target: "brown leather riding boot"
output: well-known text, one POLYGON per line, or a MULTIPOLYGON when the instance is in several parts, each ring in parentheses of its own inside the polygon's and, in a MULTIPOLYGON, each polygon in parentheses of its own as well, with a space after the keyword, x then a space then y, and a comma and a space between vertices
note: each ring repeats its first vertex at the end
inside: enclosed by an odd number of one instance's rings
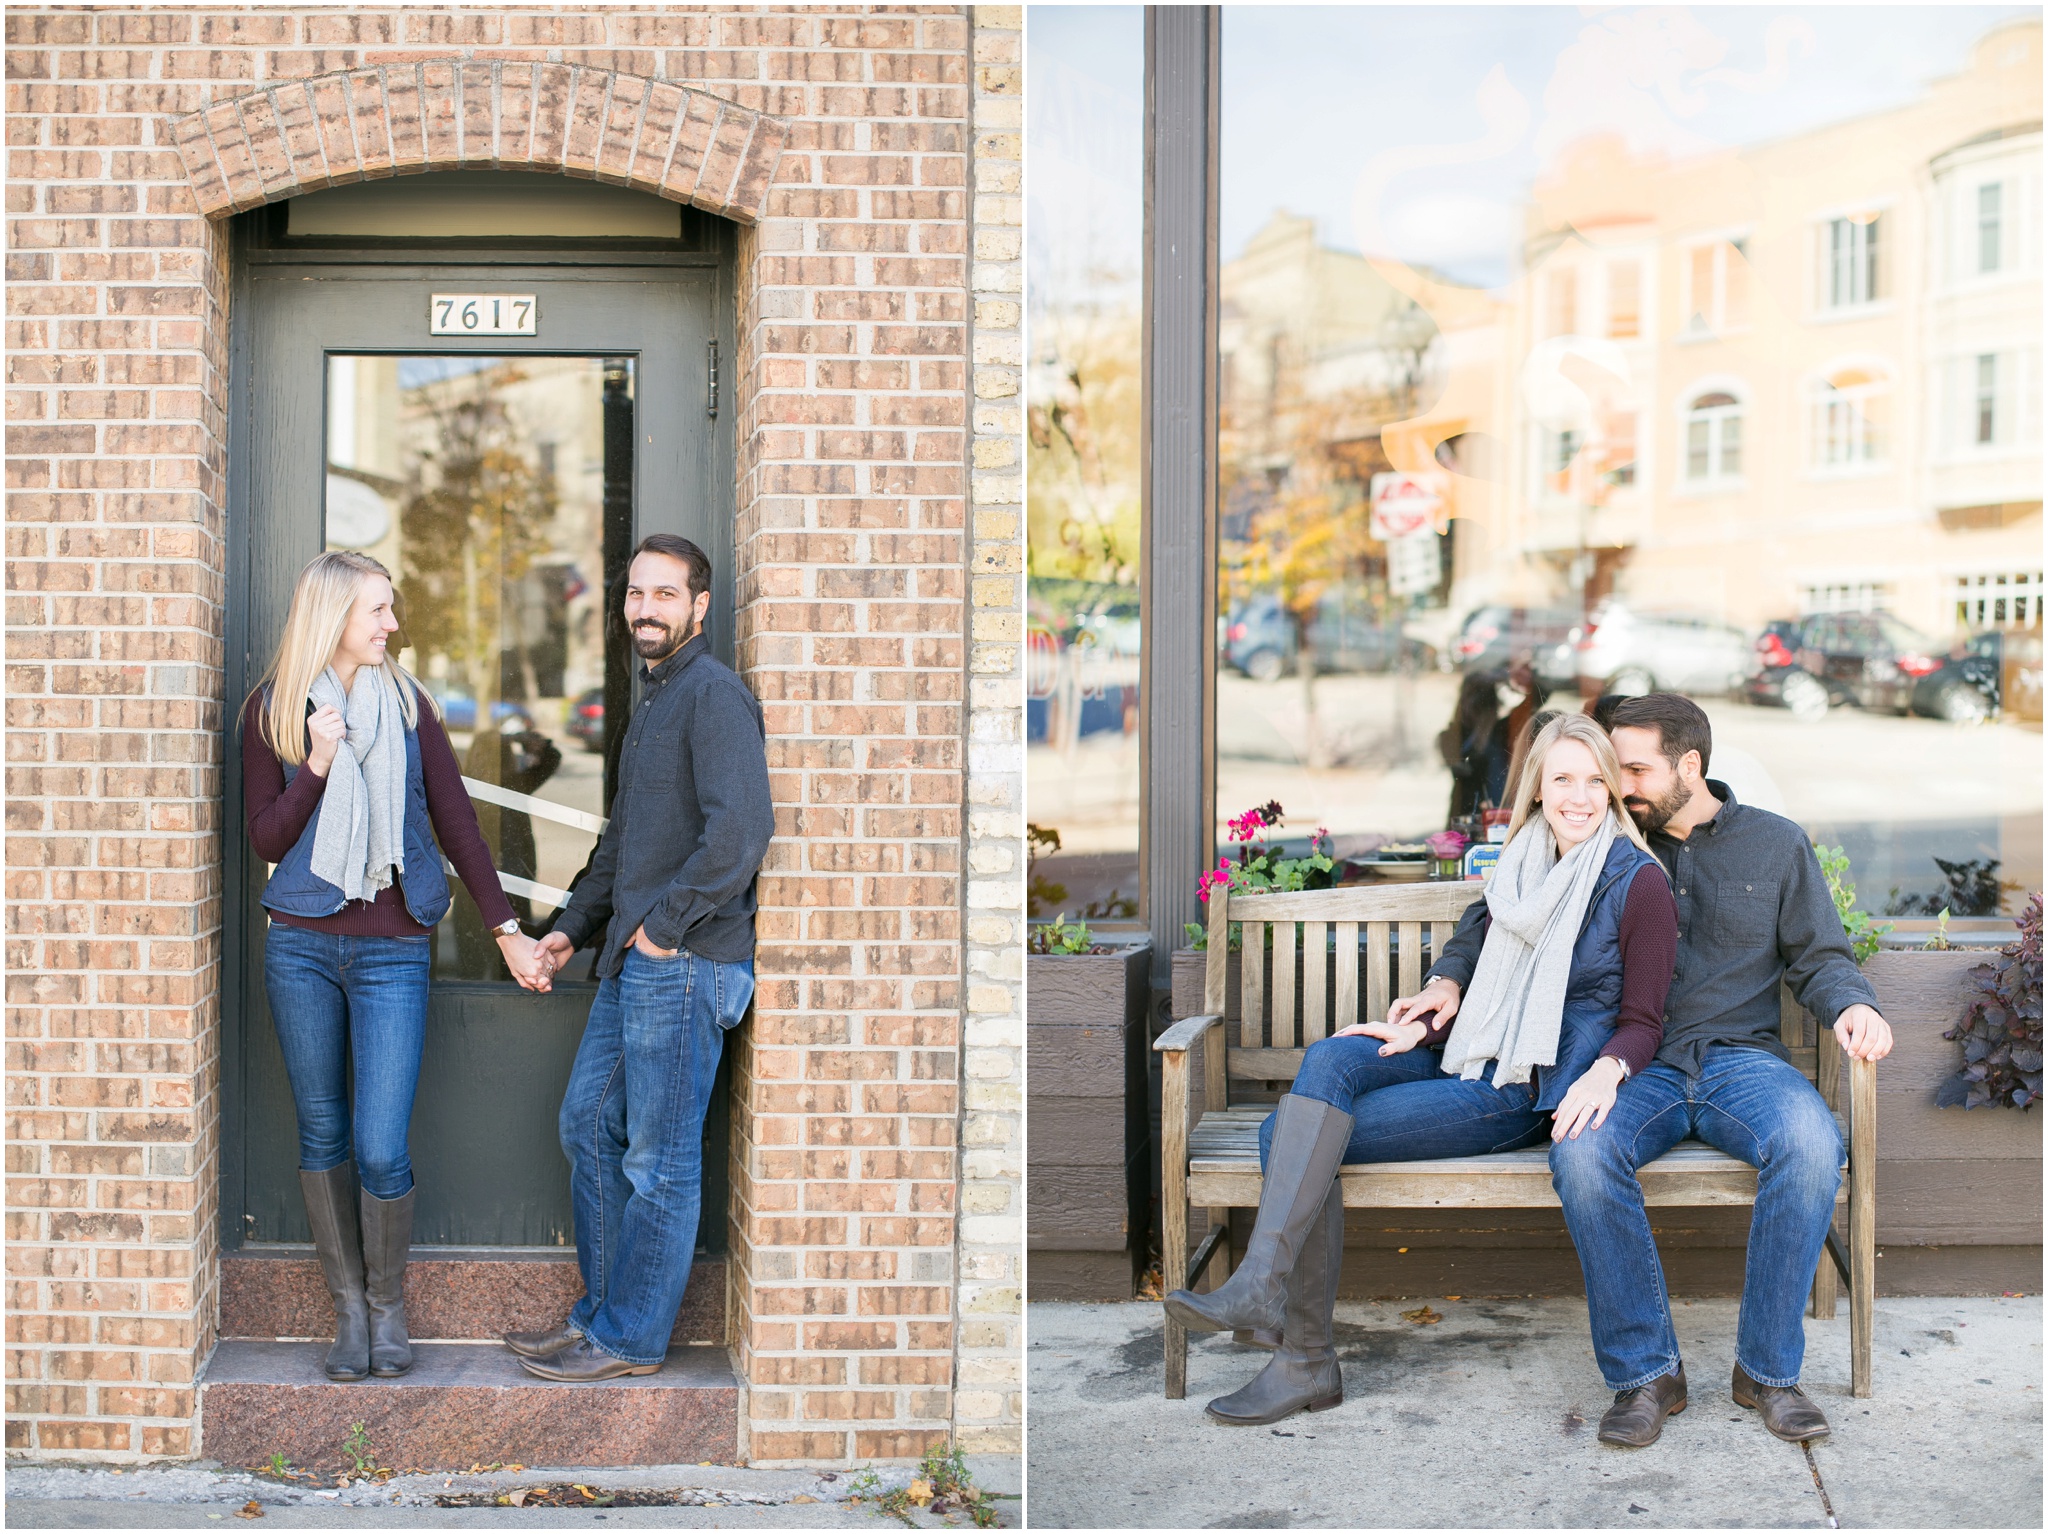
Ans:
POLYGON ((1731 1393, 1738 1406, 1758 1411, 1768 1431, 1785 1441, 1799 1443, 1828 1436, 1830 1428, 1825 1416, 1797 1385, 1786 1387, 1763 1385, 1751 1379, 1738 1363, 1733 1370, 1731 1393))
POLYGON ((1686 1384, 1682 1364, 1674 1374, 1661 1375, 1643 1386, 1617 1393, 1613 1404, 1603 1417, 1597 1435, 1600 1441, 1624 1447, 1643 1447, 1655 1442, 1661 1434, 1665 1418, 1683 1411, 1687 1403, 1686 1384))

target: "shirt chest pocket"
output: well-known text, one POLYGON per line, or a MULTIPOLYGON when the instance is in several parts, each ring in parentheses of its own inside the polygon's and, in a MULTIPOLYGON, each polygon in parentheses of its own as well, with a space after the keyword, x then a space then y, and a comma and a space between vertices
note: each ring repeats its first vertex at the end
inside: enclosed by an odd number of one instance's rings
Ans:
POLYGON ((682 745, 679 729, 655 727, 648 730, 639 741, 633 753, 632 770, 634 787, 656 791, 673 788, 678 778, 682 745))
POLYGON ((1776 881, 1731 879, 1720 884, 1715 891, 1714 935, 1722 940, 1747 944, 1768 942, 1775 937, 1779 908, 1779 887, 1776 881))

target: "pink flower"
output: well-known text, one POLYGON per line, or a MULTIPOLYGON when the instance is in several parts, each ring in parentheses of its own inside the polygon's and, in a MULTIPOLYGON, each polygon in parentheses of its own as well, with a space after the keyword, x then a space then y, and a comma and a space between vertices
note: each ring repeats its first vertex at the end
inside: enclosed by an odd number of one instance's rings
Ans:
POLYGON ((1206 903, 1212 890, 1219 885, 1228 885, 1231 876, 1232 866, 1227 858, 1220 861, 1218 867, 1199 876, 1198 883, 1198 901, 1206 903))
POLYGON ((1446 830, 1433 834, 1425 840, 1433 858, 1448 859, 1461 856, 1470 840, 1463 833, 1455 830, 1446 830))

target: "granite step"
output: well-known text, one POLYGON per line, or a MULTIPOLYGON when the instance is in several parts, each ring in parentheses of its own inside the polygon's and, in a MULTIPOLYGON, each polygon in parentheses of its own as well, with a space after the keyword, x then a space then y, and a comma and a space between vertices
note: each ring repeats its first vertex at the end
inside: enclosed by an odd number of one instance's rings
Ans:
MULTIPOLYGON (((537 1330, 558 1324, 584 1290, 573 1252, 542 1249, 414 1247, 406 1279, 407 1326, 412 1338, 432 1340, 494 1340, 507 1331, 537 1330)), ((220 1336, 225 1339, 270 1340, 333 1336, 332 1306, 310 1245, 250 1245, 222 1256, 220 1336)), ((670 1345, 725 1342, 725 1258, 700 1255, 695 1261, 670 1345)))
POLYGON ((660 1374, 588 1384, 559 1384, 528 1375, 502 1346, 455 1342, 415 1344, 416 1367, 402 1378, 333 1383, 322 1372, 325 1344, 227 1340, 219 1344, 199 1379, 200 1452, 227 1465, 254 1466, 279 1453, 301 1468, 332 1472, 351 1465, 343 1444, 359 1422, 377 1464, 403 1470, 465 1470, 475 1464, 623 1465, 733 1463, 738 1456, 738 1387, 724 1348, 704 1345, 673 1348, 660 1374))

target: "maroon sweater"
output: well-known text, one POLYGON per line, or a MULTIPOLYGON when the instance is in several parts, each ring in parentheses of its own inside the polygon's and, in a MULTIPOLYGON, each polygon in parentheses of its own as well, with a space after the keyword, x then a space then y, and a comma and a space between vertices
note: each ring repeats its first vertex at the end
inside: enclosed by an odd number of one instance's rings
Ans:
MULTIPOLYGON (((451 744, 438 717, 423 697, 419 703, 417 733, 428 807, 435 836, 489 927, 514 918, 482 835, 451 744)), ((246 704, 242 722, 243 783, 247 831, 254 850, 268 863, 277 864, 298 841, 311 822, 325 787, 326 777, 302 766, 287 787, 282 764, 264 736, 260 692, 246 704)), ((355 901, 327 917, 303 917, 270 912, 273 921, 306 929, 357 936, 421 936, 431 931, 414 920, 405 906, 401 887, 395 882, 369 901, 355 901)))
MULTIPOLYGON (((1623 968, 1622 992, 1614 1033, 1600 1053, 1626 1063, 1632 1077, 1648 1067, 1661 1044, 1667 997, 1676 960, 1678 933, 1676 904, 1667 878, 1638 876, 1631 883, 1620 921, 1618 938, 1623 968)), ((1456 1021, 1432 1024, 1420 1047, 1440 1047, 1456 1021)))

